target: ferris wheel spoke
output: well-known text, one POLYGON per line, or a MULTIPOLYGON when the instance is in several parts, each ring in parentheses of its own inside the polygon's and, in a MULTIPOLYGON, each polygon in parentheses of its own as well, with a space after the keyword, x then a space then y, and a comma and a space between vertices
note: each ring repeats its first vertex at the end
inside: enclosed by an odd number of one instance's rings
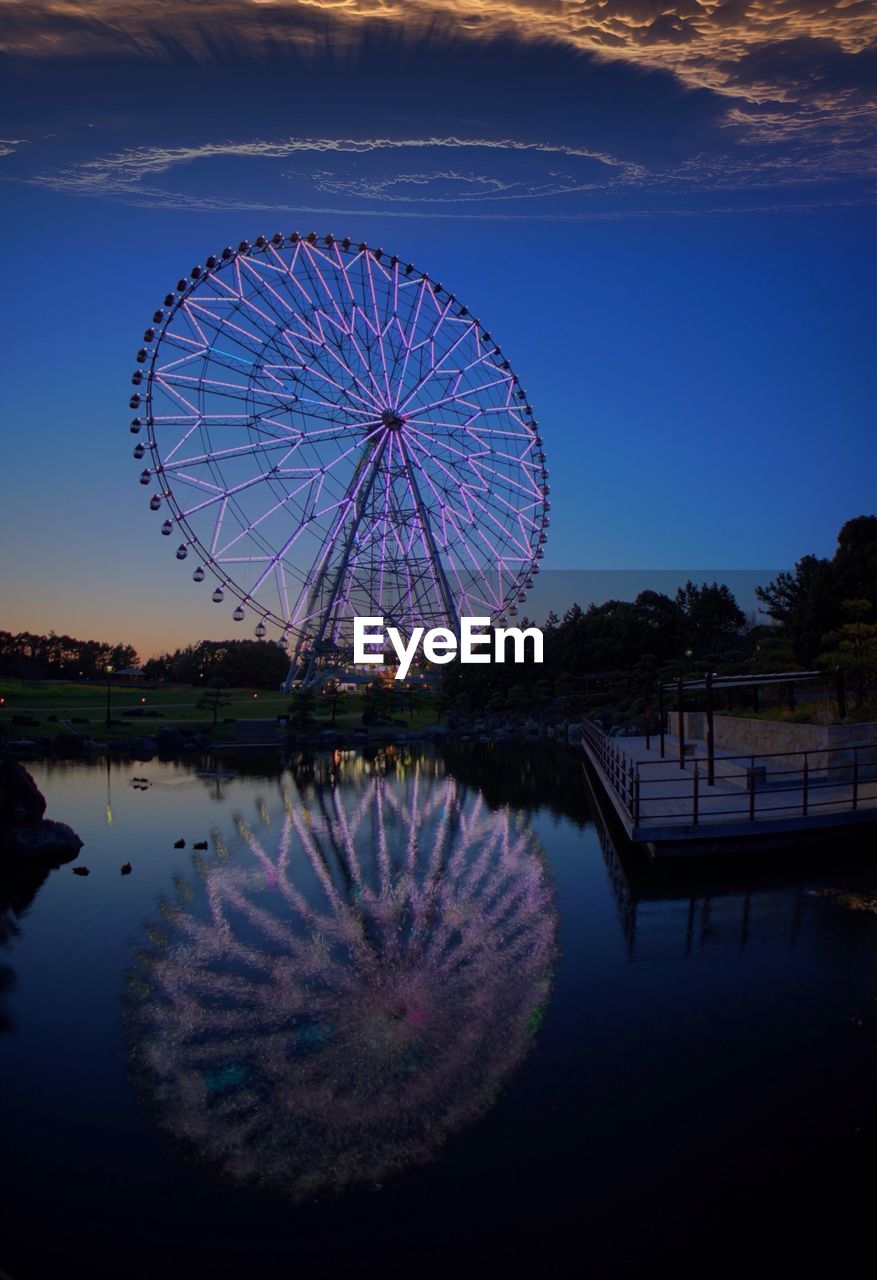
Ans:
MULTIPOLYGON (((264 281, 272 296, 289 315, 297 319, 306 329, 305 334, 294 334, 286 316, 275 313, 275 321, 284 342, 296 351, 303 367, 307 364, 303 356, 294 345, 293 336, 297 342, 303 342, 322 349, 328 349, 329 345, 319 320, 316 328, 306 322, 300 312, 289 302, 282 298, 279 293, 264 281)), ((313 313, 318 317, 322 315, 328 322, 329 317, 314 303, 313 313)), ((345 371, 352 377, 352 372, 345 367, 345 371)))
MULTIPOLYGON (((466 326, 457 338, 452 344, 435 362, 433 367, 438 372, 442 372, 442 367, 447 359, 474 333, 477 335, 477 323, 473 321, 469 321, 466 326)), ((482 362, 487 357, 480 357, 463 368, 468 369, 482 362)))
POLYGON ((349 338, 350 344, 356 354, 360 364, 365 372, 372 389, 369 393, 376 406, 381 406, 383 402, 383 393, 375 375, 372 370, 371 363, 366 354, 369 349, 369 338, 365 335, 362 340, 366 349, 365 353, 356 332, 356 316, 361 316, 367 328, 367 322, 364 312, 355 302, 351 310, 351 322, 349 338))
POLYGON ((264 476, 260 474, 244 481, 230 488, 223 488, 210 484, 206 481, 187 476, 179 477, 197 486, 215 490, 214 496, 202 503, 180 513, 186 518, 208 508, 218 502, 227 503, 230 498, 253 487, 258 484, 264 483, 264 476))
MULTIPOLYGON (((260 345, 264 345, 266 336, 270 343, 276 339, 277 317, 270 314, 257 305, 252 295, 244 293, 242 280, 238 271, 237 278, 238 289, 235 289, 219 276, 217 280, 217 286, 224 291, 226 301, 231 301, 235 315, 239 309, 246 315, 250 322, 256 325, 260 338, 253 335, 247 330, 229 320, 225 321, 226 326, 234 331, 244 334, 260 345)), ((296 320, 305 323, 300 313, 293 313, 296 320)))
MULTIPOLYGON (((457 483, 461 485, 459 491, 469 511, 469 500, 494 524, 501 535, 505 537, 509 536, 507 531, 499 521, 490 507, 478 495, 477 491, 470 485, 462 483, 458 479, 457 483)), ((450 474, 440 461, 426 449, 421 442, 420 446, 432 459, 436 464, 450 476, 450 474)), ((485 535, 482 529, 476 525, 476 531, 479 537, 485 540, 485 535)), ((498 549, 489 543, 494 554, 499 558, 498 549)), ((476 524, 473 512, 472 523, 476 524)))
MULTIPOLYGON (((424 438, 416 438, 412 432, 409 438, 409 448, 413 448, 424 455, 424 460, 428 459, 433 467, 444 474, 448 485, 447 496, 455 495, 460 498, 466 506, 470 521, 474 518, 468 505, 467 496, 470 487, 460 475, 450 470, 430 449, 424 438)), ((425 475, 429 475, 430 468, 425 465, 421 464, 421 469, 425 475)))
POLYGON ((354 373, 349 364, 335 347, 327 343, 318 344, 319 349, 323 354, 322 358, 316 351, 312 351, 309 357, 294 344, 289 334, 285 332, 284 339, 299 361, 303 369, 307 368, 310 376, 314 376, 334 387, 344 397, 358 402, 359 407, 374 411, 380 408, 379 401, 358 375, 354 373), (346 376, 357 389, 359 394, 351 390, 349 386, 343 387, 324 366, 323 356, 339 368, 334 371, 346 376))
POLYGON ((199 345, 206 352, 210 345, 207 335, 201 327, 193 311, 190 299, 185 299, 181 305, 182 313, 197 336, 194 340, 188 335, 173 331, 169 334, 168 339, 172 344, 186 344, 199 345))
MULTIPOLYGON (((296 489, 288 493, 279 501, 275 503, 258 517, 249 523, 244 525, 238 533, 217 552, 217 556, 227 556, 231 549, 247 536, 257 532, 263 523, 294 500, 309 487, 308 483, 304 483, 296 489)), ((305 530, 306 526, 301 524, 296 533, 296 537, 305 530)))
MULTIPOLYGON (((409 355, 420 348, 429 344, 444 324, 451 306, 450 300, 442 307, 438 306, 433 292, 431 288, 426 291, 438 309, 438 315, 429 333, 418 343, 412 343, 409 351, 409 355)), ((400 413, 424 383, 435 373, 435 362, 433 357, 429 362, 428 369, 403 400, 399 400, 403 389, 401 381, 396 394, 397 403, 396 408, 400 413)), ((421 307, 418 306, 418 320, 421 313, 421 307)))
MULTIPOLYGON (((322 315, 328 323, 341 332, 349 341, 354 338, 353 328, 357 309, 354 292, 345 272, 344 276, 351 298, 350 318, 345 317, 321 274, 318 278, 338 315, 338 321, 333 321, 318 304, 316 299, 312 299, 312 304, 316 312, 322 315)), ((328 350, 339 362, 348 376, 360 385, 361 381, 332 345, 328 350)), ((310 271, 313 247, 309 246, 309 251, 304 254, 301 259, 311 285, 315 283, 310 271)), ((362 369, 367 376, 371 376, 370 363, 362 358, 359 349, 355 347, 362 369)), ((380 388, 376 387, 377 392, 380 398, 380 388)), ((379 405, 379 399, 373 402, 379 405)), ((332 260, 323 258, 328 262, 332 260)))
POLYGON ((289 441, 272 439, 260 442, 237 446, 205 453, 191 457, 178 458, 172 461, 169 454, 164 460, 163 467, 165 471, 174 470, 181 467, 189 467, 214 461, 229 460, 233 458, 251 456, 274 449, 289 449, 289 441))
MULTIPOLYGON (((481 457, 489 457, 489 450, 482 445, 477 452, 467 451, 454 445, 446 436, 438 440, 422 430, 409 420, 407 424, 409 428, 409 434, 416 437, 425 447, 429 444, 456 458, 468 464, 481 457)), ((437 454, 430 453, 430 457, 437 457, 437 454)))
POLYGON ((429 282, 424 275, 416 289, 416 302, 409 312, 408 318, 410 326, 406 334, 399 321, 399 327, 406 353, 394 398, 394 407, 398 408, 403 386, 407 377, 408 367, 413 350, 413 337, 417 331, 423 307, 424 298, 429 287, 429 282))
POLYGON ((377 340, 381 364, 381 368, 386 396, 386 401, 389 405, 391 398, 388 364, 383 340, 387 322, 382 320, 379 310, 374 281, 374 272, 376 265, 372 257, 368 256, 366 260, 369 289, 374 315, 375 322, 374 333, 377 340))
POLYGON ((534 482, 529 488, 508 476, 503 476, 487 463, 478 464, 494 475, 509 489, 516 492, 535 503, 541 503, 542 499, 541 489, 534 482))
POLYGON ((444 502, 433 486, 428 473, 424 471, 408 457, 408 449, 403 445, 407 471, 416 501, 418 518, 428 545, 429 552, 435 563, 436 571, 441 577, 442 596, 451 598, 451 592, 444 574, 439 554, 435 544, 432 527, 425 504, 420 494, 415 475, 415 468, 419 469, 439 503, 439 513, 444 513, 449 504, 444 502))
MULTIPOLYGON (((316 511, 316 503, 326 481, 326 467, 318 471, 311 471, 299 486, 286 494, 283 499, 250 523, 231 543, 227 544, 227 549, 234 545, 244 534, 253 532, 270 517, 315 484, 317 488, 312 501, 314 515, 318 518, 322 518, 335 507, 326 508, 319 512, 316 511)), ((361 446, 352 446, 345 453, 336 458, 330 466, 335 466, 361 446)), ((302 524, 299 533, 304 531, 306 525, 302 524)))
MULTIPOLYGON (((261 331, 252 331, 235 322, 231 317, 237 314, 237 310, 229 307, 227 299, 217 299, 218 307, 208 306, 204 303, 190 303, 190 310, 202 323, 212 329, 220 340, 229 339, 240 344, 246 352, 258 354, 265 342, 265 333, 261 331)), ((211 355, 215 348, 210 343, 211 355)))

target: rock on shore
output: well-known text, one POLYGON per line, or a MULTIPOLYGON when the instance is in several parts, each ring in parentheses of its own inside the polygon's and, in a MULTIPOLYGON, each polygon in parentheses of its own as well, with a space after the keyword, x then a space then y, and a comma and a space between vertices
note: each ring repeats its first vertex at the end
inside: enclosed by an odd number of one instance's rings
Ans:
POLYGON ((18 761, 9 756, 1 756, 0 761, 0 859, 18 861, 23 859, 44 865, 55 866, 75 859, 84 843, 70 825, 45 818, 46 801, 30 774, 18 761))

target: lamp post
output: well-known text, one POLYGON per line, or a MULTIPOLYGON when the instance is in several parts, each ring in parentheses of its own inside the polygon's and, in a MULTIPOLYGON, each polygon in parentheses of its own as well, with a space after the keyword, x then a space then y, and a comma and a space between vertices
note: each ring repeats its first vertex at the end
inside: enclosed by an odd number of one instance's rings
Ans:
POLYGON ((113 665, 107 665, 105 668, 107 683, 106 712, 106 726, 109 730, 111 726, 111 713, 110 708, 111 686, 110 680, 113 670, 113 665))

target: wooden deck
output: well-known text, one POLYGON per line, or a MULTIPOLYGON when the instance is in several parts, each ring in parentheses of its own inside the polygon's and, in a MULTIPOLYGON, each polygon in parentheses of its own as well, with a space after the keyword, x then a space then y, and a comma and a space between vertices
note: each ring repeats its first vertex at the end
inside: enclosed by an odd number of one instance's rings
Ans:
POLYGON ((877 744, 833 753, 813 752, 812 764, 805 753, 787 753, 788 761, 777 757, 742 757, 715 750, 715 781, 709 786, 705 743, 688 742, 684 767, 680 767, 677 740, 667 735, 663 760, 654 735, 648 749, 644 737, 610 738, 588 724, 582 735, 582 748, 630 841, 646 846, 652 857, 683 853, 721 852, 764 845, 796 843, 809 836, 824 837, 832 831, 864 829, 877 821, 877 744))

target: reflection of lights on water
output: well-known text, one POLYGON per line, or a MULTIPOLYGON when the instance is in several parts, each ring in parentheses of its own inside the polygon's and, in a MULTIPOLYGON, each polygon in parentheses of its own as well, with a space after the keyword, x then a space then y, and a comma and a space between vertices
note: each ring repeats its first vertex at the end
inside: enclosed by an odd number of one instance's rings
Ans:
POLYGON ((177 880, 175 900, 162 904, 163 923, 146 931, 151 942, 131 979, 130 1029, 134 1070, 161 1126, 234 1178, 276 1187, 294 1197, 371 1182, 435 1154, 447 1136, 488 1110, 525 1055, 548 998, 555 948, 556 916, 541 854, 530 830, 508 811, 493 812, 450 779, 436 779, 414 768, 402 783, 373 778, 353 786, 286 799, 279 821, 261 803, 259 835, 238 819, 239 851, 217 839, 215 862, 196 862, 197 883, 177 880))

